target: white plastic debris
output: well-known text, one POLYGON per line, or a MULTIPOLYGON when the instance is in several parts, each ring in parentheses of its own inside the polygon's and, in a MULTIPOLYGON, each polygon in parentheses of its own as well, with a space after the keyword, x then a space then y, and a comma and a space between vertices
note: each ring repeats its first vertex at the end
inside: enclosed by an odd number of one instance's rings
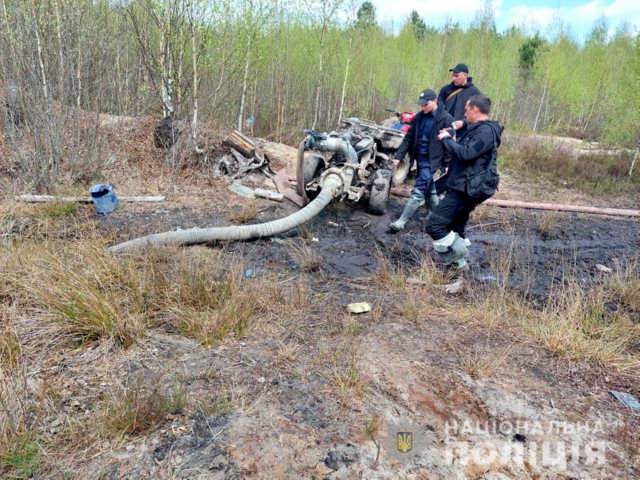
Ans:
POLYGON ((457 294, 461 292, 463 288, 463 280, 464 279, 460 278, 459 279, 452 283, 445 286, 445 291, 447 294, 451 294, 453 295, 457 294))
POLYGON ((273 191, 265 189, 259 188, 255 188, 254 190, 254 194, 258 197, 265 198, 271 200, 278 201, 282 201, 284 198, 283 194, 273 191))
POLYGON ((358 302, 356 303, 352 303, 347 305, 347 309, 350 313, 357 314, 365 313, 371 311, 371 306, 369 303, 365 302, 358 302))
POLYGON ((596 269, 601 272, 606 273, 612 273, 613 270, 610 268, 604 265, 600 264, 596 264, 596 269))
POLYGON ((238 183, 234 182, 227 187, 227 188, 235 193, 248 198, 255 198, 255 195, 254 190, 248 187, 238 183))

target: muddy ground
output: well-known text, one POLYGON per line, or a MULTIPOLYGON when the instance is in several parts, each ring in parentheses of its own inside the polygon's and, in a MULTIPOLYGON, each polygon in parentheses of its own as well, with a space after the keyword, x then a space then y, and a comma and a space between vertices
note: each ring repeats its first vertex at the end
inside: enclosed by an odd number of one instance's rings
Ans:
MULTIPOLYGON (((564 281, 571 279, 582 285, 588 285, 603 275, 596 265, 612 268, 634 264, 640 251, 640 224, 637 219, 569 213, 540 212, 480 206, 472 216, 467 232, 472 244, 470 251, 470 271, 465 277, 471 282, 491 283, 499 280, 508 282, 509 287, 540 301, 546 299, 550 292, 564 281), (543 216, 551 217, 549 226, 539 227, 543 216)), ((426 254, 437 260, 437 256, 432 250, 430 237, 424 232, 423 209, 419 212, 404 232, 397 234, 388 233, 387 225, 401 213, 405 200, 392 196, 387 214, 373 217, 361 204, 334 203, 306 225, 271 239, 231 244, 229 249, 246 259, 247 266, 256 272, 277 265, 293 269, 297 267, 283 239, 312 237, 312 246, 322 257, 323 272, 333 277, 371 277, 378 269, 378 258, 382 256, 391 260, 395 265, 408 267, 420 265, 426 254)), ((228 210, 213 205, 210 211, 196 207, 133 215, 118 215, 96 218, 105 227, 113 230, 119 241, 150 233, 186 228, 227 225, 228 210)), ((250 223, 272 220, 295 210, 289 205, 263 202, 259 208, 260 212, 250 223)))
MULTIPOLYGON (((243 260, 247 277, 276 272, 285 284, 301 277, 310 283, 312 307, 293 323, 284 318, 272 331, 258 330, 242 340, 227 339, 210 349, 171 332, 156 331, 124 354, 103 350, 82 368, 99 368, 100 364, 118 365, 108 373, 127 383, 157 376, 183 379, 190 395, 228 399, 234 407, 208 415, 199 410, 189 409, 152 434, 128 440, 91 460, 82 470, 86 478, 263 479, 639 479, 639 417, 613 399, 608 390, 621 390, 640 396, 638 377, 559 358, 523 337, 516 329, 480 325, 461 319, 446 295, 410 320, 398 314, 398 296, 374 281, 382 257, 391 259, 392 265, 409 270, 431 255, 430 241, 420 220, 412 222, 405 233, 393 235, 385 230, 391 218, 400 213, 404 200, 393 198, 387 215, 375 218, 358 205, 334 204, 303 228, 272 239, 192 248, 221 248, 243 260), (322 266, 316 272, 302 272, 288 242, 304 239, 322 258, 322 266), (369 301, 374 311, 359 317, 348 317, 343 306, 352 301, 369 301), (397 434, 411 431, 414 441, 403 454, 397 434), (483 365, 492 371, 487 375, 470 375, 471 370, 483 365)), ((538 213, 482 207, 473 217, 468 232, 472 242, 472 268, 465 278, 472 290, 481 291, 503 281, 541 303, 558 283, 569 277, 587 286, 602 275, 596 264, 612 267, 637 260, 640 236, 637 220, 559 213, 552 228, 540 229, 538 213)), ((229 212, 243 208, 232 200, 226 204, 144 208, 124 204, 114 215, 94 218, 107 235, 123 240, 152 232, 227 224, 229 212)), ((295 209, 291 206, 263 201, 255 221, 271 220, 295 209)))

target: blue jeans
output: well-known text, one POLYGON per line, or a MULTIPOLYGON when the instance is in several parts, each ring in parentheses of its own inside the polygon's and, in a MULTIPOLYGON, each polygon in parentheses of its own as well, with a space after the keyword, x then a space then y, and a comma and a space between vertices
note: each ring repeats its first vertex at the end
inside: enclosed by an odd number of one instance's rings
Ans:
POLYGON ((416 156, 418 176, 414 184, 413 189, 418 190, 423 194, 425 198, 428 198, 430 193, 431 185, 433 178, 431 171, 430 164, 428 157, 423 157, 418 155, 416 156))

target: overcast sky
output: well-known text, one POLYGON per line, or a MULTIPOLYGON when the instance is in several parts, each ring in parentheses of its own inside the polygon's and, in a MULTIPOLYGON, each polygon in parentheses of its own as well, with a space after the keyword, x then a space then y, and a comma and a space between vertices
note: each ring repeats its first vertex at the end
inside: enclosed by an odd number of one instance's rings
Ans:
MULTIPOLYGON (((560 21, 569 28, 575 39, 582 42, 597 20, 605 16, 611 33, 626 22, 630 26, 632 34, 640 31, 640 0, 595 0, 591 1, 579 0, 540 0, 536 1, 514 0, 493 0, 492 5, 494 10, 496 25, 499 31, 503 31, 513 25, 527 27, 528 31, 538 31, 547 35, 552 35, 560 21)), ((441 27, 448 18, 467 26, 474 18, 477 11, 483 8, 485 0, 371 0, 376 8, 376 16, 379 24, 397 31, 412 10, 416 10, 429 26, 441 27)))

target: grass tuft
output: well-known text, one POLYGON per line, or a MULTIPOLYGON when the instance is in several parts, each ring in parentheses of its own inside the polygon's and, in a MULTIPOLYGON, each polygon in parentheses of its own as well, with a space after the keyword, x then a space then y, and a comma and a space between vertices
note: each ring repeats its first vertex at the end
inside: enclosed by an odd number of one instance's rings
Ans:
POLYGON ((545 240, 550 240, 556 237, 555 228, 557 224, 560 215, 556 212, 545 212, 543 213, 538 213, 535 218, 536 224, 536 229, 541 236, 545 240))
POLYGON ((0 473, 3 473, 2 478, 11 479, 29 479, 34 477, 40 469, 41 465, 41 461, 40 446, 36 437, 28 432, 16 438, 14 445, 7 451, 0 452, 0 473))
POLYGON ((288 250, 293 260, 299 267, 300 271, 307 272, 318 272, 322 266, 322 257, 318 254, 316 250, 311 247, 303 240, 296 240, 288 242, 288 250))
POLYGON ((233 210, 228 216, 229 222, 237 224, 245 224, 257 217, 260 212, 258 205, 255 201, 250 201, 237 210, 233 210))
POLYGON ((52 218, 60 218, 70 216, 74 214, 77 210, 77 204, 72 202, 54 202, 46 205, 44 212, 45 216, 52 218))
POLYGON ((147 433, 165 421, 166 413, 171 413, 173 402, 171 397, 160 392, 159 386, 147 389, 139 385, 135 385, 129 388, 120 387, 110 393, 103 410, 103 418, 101 423, 107 436, 115 437, 121 440, 129 436, 147 433))

